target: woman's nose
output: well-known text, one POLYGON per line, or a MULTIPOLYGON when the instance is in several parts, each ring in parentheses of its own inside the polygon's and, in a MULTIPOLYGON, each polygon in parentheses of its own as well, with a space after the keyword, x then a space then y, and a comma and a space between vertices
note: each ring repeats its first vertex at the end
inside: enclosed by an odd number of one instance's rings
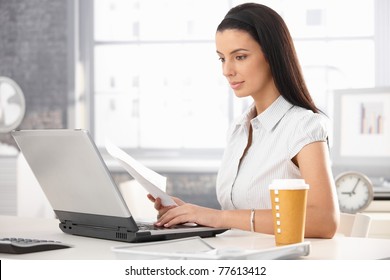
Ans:
POLYGON ((227 61, 225 61, 222 67, 223 67, 222 71, 223 69, 223 74, 225 77, 234 76, 235 74, 235 70, 233 64, 227 61))

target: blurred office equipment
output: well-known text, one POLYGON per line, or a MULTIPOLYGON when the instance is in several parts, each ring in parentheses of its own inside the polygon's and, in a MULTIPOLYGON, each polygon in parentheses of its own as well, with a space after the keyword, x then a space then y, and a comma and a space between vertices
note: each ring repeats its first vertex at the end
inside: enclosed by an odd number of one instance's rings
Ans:
POLYGON ((390 92, 390 88, 365 88, 363 89, 351 89, 335 90, 334 93, 333 124, 334 122, 333 144, 331 149, 332 155, 332 164, 333 172, 335 176, 343 172, 350 171, 355 171, 360 172, 369 177, 374 186, 374 200, 390 200, 390 194, 390 92))

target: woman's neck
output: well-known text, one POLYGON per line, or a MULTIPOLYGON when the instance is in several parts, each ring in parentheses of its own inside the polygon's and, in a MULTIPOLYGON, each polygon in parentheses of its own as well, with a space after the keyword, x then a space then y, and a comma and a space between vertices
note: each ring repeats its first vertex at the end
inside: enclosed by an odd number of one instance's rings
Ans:
POLYGON ((277 88, 273 79, 271 79, 260 91, 255 94, 251 95, 254 100, 256 109, 258 115, 265 111, 277 98, 281 95, 277 88))
POLYGON ((265 111, 280 95, 280 93, 278 92, 273 92, 275 93, 265 95, 260 98, 254 99, 256 110, 258 115, 265 111))

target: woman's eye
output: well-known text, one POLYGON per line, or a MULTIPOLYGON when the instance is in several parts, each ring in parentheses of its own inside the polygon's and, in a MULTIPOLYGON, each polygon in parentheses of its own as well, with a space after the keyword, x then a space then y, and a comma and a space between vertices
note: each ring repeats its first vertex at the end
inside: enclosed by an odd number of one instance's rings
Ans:
POLYGON ((236 56, 236 59, 239 60, 243 60, 247 57, 243 55, 241 56, 236 56))
POLYGON ((226 61, 225 60, 224 58, 220 57, 219 56, 219 60, 222 62, 226 61))

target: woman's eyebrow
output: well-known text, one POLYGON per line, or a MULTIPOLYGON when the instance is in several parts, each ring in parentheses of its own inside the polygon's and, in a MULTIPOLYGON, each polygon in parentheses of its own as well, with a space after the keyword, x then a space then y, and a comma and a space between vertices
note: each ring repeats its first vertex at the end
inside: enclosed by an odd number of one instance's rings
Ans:
MULTIPOLYGON (((230 52, 230 55, 236 53, 236 52, 245 51, 250 51, 247 49, 243 48, 240 48, 236 49, 230 52)), ((216 52, 221 55, 223 55, 223 53, 222 53, 217 50, 216 52)))

